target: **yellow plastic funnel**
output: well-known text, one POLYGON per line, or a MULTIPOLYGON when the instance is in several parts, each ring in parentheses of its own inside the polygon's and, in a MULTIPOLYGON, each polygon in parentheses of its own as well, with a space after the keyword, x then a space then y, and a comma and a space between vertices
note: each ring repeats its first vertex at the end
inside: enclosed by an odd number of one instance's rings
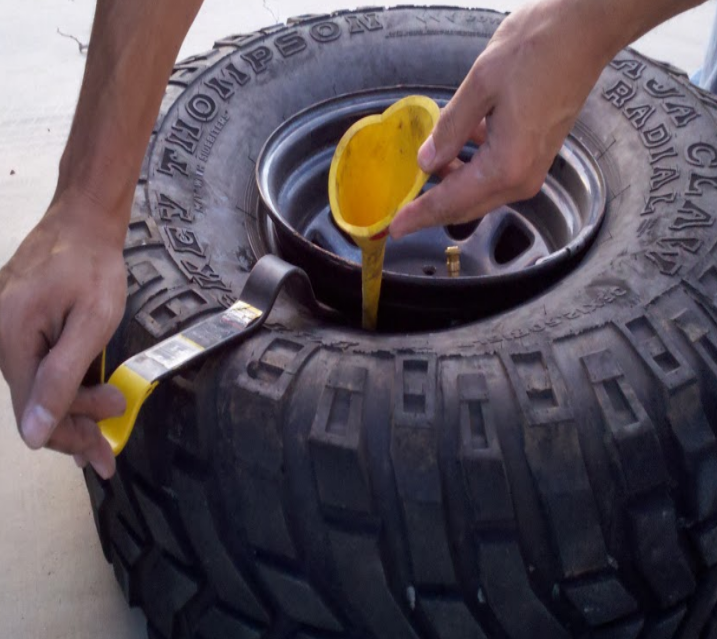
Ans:
POLYGON ((409 96, 395 103, 382 114, 365 117, 352 125, 340 140, 332 160, 329 176, 329 198, 332 214, 338 226, 352 237, 362 252, 362 287, 363 305, 362 322, 365 329, 372 330, 376 328, 385 246, 390 222, 398 211, 417 196, 428 178, 416 163, 418 150, 434 128, 440 113, 438 105, 432 99, 422 96, 409 96))

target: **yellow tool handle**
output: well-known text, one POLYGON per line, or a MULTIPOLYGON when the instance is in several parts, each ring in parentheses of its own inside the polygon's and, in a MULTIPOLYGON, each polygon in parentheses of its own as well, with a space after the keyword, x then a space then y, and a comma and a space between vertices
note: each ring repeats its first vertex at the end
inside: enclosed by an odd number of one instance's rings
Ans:
POLYGON ((111 376, 108 383, 117 387, 126 398, 126 409, 124 415, 99 422, 100 430, 109 442, 115 455, 119 454, 127 443, 142 405, 160 382, 174 375, 182 369, 215 351, 238 339, 247 337, 262 325, 271 309, 284 283, 291 278, 298 279, 304 285, 305 301, 318 314, 326 314, 316 301, 308 277, 304 271, 272 255, 266 255, 257 262, 247 280, 239 300, 229 308, 203 320, 125 361, 111 376))
POLYGON ((99 422, 100 430, 111 446, 114 454, 118 455, 124 448, 132 431, 141 407, 161 381, 175 374, 182 368, 202 355, 208 350, 242 333, 255 321, 262 316, 262 311, 240 300, 225 311, 200 322, 183 332, 169 338, 127 360, 116 369, 110 378, 108 383, 119 389, 127 400, 124 415, 99 422))

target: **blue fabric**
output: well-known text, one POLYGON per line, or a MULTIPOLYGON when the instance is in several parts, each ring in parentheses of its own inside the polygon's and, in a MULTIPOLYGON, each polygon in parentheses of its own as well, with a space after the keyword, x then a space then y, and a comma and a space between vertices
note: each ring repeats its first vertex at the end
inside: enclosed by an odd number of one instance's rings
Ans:
POLYGON ((693 75, 692 80, 693 83, 713 93, 717 93, 717 16, 716 16, 706 51, 702 68, 693 75))

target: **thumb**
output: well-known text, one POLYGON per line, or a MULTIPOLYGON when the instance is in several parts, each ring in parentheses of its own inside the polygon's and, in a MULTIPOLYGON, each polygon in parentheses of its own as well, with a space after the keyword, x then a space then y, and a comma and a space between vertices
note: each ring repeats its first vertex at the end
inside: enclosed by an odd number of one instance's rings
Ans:
POLYGON ((490 100, 488 91, 484 89, 483 83, 478 76, 478 62, 476 64, 442 112, 434 129, 418 151, 418 164, 425 173, 434 173, 447 165, 456 158, 466 143, 477 136, 483 121, 490 109, 490 100))
POLYGON ((65 417, 76 398, 82 380, 98 348, 86 322, 72 321, 72 315, 58 341, 41 362, 36 373, 21 422, 21 430, 23 438, 29 447, 35 449, 43 447, 50 438, 57 424, 65 417))

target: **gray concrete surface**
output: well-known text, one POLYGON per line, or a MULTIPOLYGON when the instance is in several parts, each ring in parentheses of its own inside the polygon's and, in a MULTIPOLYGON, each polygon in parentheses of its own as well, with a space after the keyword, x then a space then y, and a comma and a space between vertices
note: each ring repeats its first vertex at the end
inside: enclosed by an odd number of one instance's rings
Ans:
MULTIPOLYGON (((32 453, 24 448, 16 432, 7 386, 0 380, 0 636, 15 639, 92 639, 137 639, 145 636, 143 614, 128 609, 99 547, 82 478, 71 459, 44 451, 32 453)), ((57 173, 57 165, 69 128, 85 60, 74 40, 58 34, 57 29, 87 43, 94 6, 93 0, 35 0, 31 2, 0 0, 0 264, 5 263, 26 233, 41 216, 52 195, 57 173)), ((354 7, 356 2, 313 0, 207 0, 184 44, 181 57, 208 49, 216 37, 278 23, 292 15, 354 7)), ((699 66, 715 10, 711 2, 660 27, 637 43, 639 50, 691 71, 699 66)), ((523 0, 480 0, 472 5, 513 11, 523 0)), ((450 0, 451 5, 467 3, 450 0)))

